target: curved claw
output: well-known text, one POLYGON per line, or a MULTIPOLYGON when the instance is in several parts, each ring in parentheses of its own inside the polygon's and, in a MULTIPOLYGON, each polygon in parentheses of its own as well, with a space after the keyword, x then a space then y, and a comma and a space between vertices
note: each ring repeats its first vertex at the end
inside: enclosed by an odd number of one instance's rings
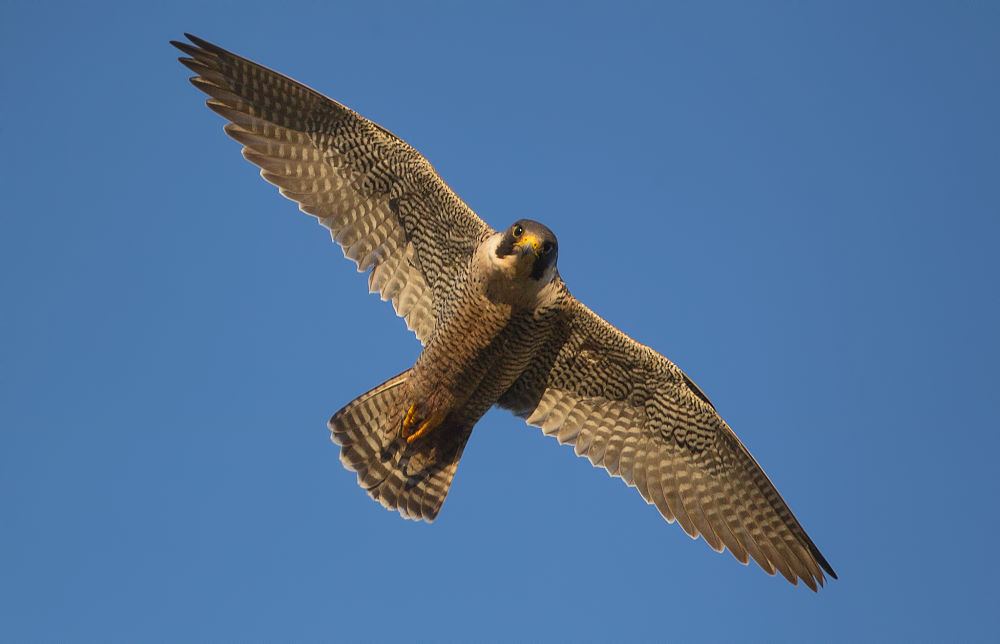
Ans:
POLYGON ((416 424, 416 405, 411 405, 407 411, 403 420, 402 431, 407 443, 410 444, 429 433, 438 427, 444 419, 447 414, 440 412, 435 412, 431 416, 424 420, 417 426, 416 430, 411 432, 413 425, 416 424))

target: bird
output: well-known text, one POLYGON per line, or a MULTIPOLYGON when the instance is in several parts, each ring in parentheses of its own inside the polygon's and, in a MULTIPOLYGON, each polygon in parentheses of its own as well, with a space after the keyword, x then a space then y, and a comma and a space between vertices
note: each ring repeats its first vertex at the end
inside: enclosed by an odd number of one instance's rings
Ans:
POLYGON ((763 571, 816 590, 836 574, 759 465, 702 390, 675 363, 606 322, 572 295, 558 271, 559 242, 555 234, 541 222, 523 218, 495 231, 453 192, 423 155, 387 129, 301 83, 188 33, 185 41, 170 42, 185 55, 177 60, 196 74, 190 81, 208 96, 207 106, 228 121, 223 130, 241 145, 244 158, 259 168, 261 176, 325 227, 359 272, 368 272, 368 289, 390 303, 423 347, 413 366, 351 401, 330 418, 328 426, 343 464, 372 499, 405 518, 433 522, 440 512, 465 447, 478 420, 493 406, 504 408, 634 489, 670 523, 676 522, 693 540, 700 536, 716 552, 727 550, 742 564, 754 560, 763 571))

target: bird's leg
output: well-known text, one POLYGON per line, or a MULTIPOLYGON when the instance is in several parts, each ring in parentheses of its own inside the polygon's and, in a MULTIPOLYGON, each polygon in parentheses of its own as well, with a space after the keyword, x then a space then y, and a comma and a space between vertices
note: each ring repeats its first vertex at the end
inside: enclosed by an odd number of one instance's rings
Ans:
POLYGON ((446 412, 438 411, 431 413, 427 418, 419 418, 416 404, 411 404, 404 417, 402 424, 402 434, 409 445, 438 427, 446 417, 446 412))

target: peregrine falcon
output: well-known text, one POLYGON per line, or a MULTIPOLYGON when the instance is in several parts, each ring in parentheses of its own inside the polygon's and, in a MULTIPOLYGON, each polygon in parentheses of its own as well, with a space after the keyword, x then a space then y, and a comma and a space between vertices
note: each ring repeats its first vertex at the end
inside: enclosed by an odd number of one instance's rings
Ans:
POLYGON ((341 446, 340 459, 374 500, 410 519, 434 520, 441 509, 465 446, 477 421, 495 404, 509 410, 632 487, 669 522, 677 522, 692 539, 701 536, 717 552, 727 548, 744 565, 751 557, 764 570, 816 590, 833 570, 755 460, 698 386, 667 358, 621 332, 574 298, 557 271, 559 244, 551 229, 524 218, 495 232, 450 189, 422 155, 390 131, 300 83, 189 34, 187 42, 171 42, 186 55, 178 60, 197 74, 190 81, 209 96, 207 106, 227 120, 224 131, 243 146, 243 157, 260 168, 261 176, 325 227, 360 272, 368 271, 368 289, 390 302, 424 347, 414 366, 348 403, 328 421, 333 441, 341 446))

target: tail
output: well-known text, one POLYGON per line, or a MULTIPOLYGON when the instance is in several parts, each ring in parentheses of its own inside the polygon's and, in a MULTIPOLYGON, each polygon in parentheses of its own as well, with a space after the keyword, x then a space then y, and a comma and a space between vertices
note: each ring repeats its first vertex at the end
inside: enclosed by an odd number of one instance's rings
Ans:
POLYGON ((357 472, 359 485, 374 499, 390 510, 397 510, 404 518, 431 522, 435 519, 447 495, 471 429, 451 426, 447 421, 427 435, 409 445, 401 435, 401 428, 406 402, 408 370, 355 399, 334 415, 328 423, 334 443, 341 445, 341 461, 348 470, 357 472))

